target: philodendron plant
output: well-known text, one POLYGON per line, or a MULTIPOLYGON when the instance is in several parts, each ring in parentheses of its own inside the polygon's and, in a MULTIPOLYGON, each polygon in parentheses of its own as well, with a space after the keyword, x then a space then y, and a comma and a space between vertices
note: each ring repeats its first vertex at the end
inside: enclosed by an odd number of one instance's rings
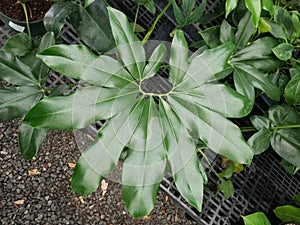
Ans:
POLYGON ((253 156, 252 150, 245 141, 239 127, 226 118, 244 117, 251 111, 252 105, 251 101, 230 87, 218 82, 215 75, 223 70, 235 48, 233 43, 227 42, 215 48, 196 53, 189 57, 188 46, 182 31, 176 29, 169 53, 170 57, 166 61, 167 49, 164 43, 157 45, 150 57, 146 58, 145 48, 132 31, 130 24, 124 14, 112 8, 108 8, 109 20, 116 46, 115 55, 95 55, 88 47, 77 45, 59 45, 53 46, 39 53, 38 57, 52 69, 67 76, 84 81, 91 85, 80 88, 72 95, 45 98, 31 109, 25 118, 26 123, 36 128, 73 130, 82 128, 101 120, 107 120, 93 144, 85 150, 77 163, 72 180, 72 188, 77 194, 86 195, 96 190, 103 177, 111 173, 121 159, 123 163, 122 176, 122 190, 125 203, 133 217, 142 217, 148 214, 154 206, 157 191, 164 175, 170 172, 173 176, 176 186, 184 198, 197 209, 201 210, 203 195, 203 187, 207 179, 196 152, 196 145, 199 140, 215 152, 235 162, 250 164, 253 156), (168 68, 168 78, 159 76, 160 67, 168 68), (162 90, 152 89, 152 84, 163 84, 162 90))
MULTIPOLYGON (((39 101, 46 96, 47 89, 43 86, 49 75, 48 73, 49 69, 41 60, 35 57, 36 54, 47 48, 55 43, 53 33, 50 32, 45 34, 42 38, 35 41, 32 41, 29 35, 25 33, 20 33, 14 36, 6 42, 4 46, 0 50, 0 80, 4 82, 0 90, 0 122, 22 117, 39 101)), ((34 128, 26 124, 22 123, 19 128, 19 145, 22 156, 27 159, 31 159, 35 155, 46 136, 48 130, 34 128)))

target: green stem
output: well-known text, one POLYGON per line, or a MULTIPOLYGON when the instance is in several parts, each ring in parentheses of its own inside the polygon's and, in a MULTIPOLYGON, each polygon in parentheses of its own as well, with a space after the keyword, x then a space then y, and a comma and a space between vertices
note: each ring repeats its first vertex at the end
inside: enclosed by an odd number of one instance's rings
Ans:
POLYGON ((139 13, 140 5, 138 4, 136 11, 134 22, 133 26, 133 30, 135 33, 135 30, 137 22, 138 15, 139 13))
POLYGON ((168 3, 157 17, 156 19, 147 33, 142 41, 142 44, 145 44, 153 32, 158 22, 167 10, 172 4, 174 0, 170 0, 169 3, 168 3))
POLYGON ((215 169, 213 167, 209 161, 207 157, 204 152, 200 149, 198 149, 199 152, 207 162, 210 168, 217 177, 221 180, 222 180, 222 179, 215 169))
POLYGON ((19 3, 22 5, 24 12, 26 21, 27 29, 30 40, 32 39, 32 37, 29 24, 28 14, 26 6, 26 4, 21 2, 19 3))
POLYGON ((269 129, 273 131, 281 129, 291 129, 300 128, 300 124, 296 124, 292 125, 289 125, 277 126, 269 129))
POLYGON ((256 131, 256 128, 252 127, 242 127, 240 128, 241 132, 247 132, 256 131))

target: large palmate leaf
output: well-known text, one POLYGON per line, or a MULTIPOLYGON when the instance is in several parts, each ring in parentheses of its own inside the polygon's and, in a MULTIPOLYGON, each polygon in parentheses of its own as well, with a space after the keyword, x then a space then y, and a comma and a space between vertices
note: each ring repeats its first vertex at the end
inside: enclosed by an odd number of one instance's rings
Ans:
POLYGON ((253 156, 252 150, 246 143, 238 127, 225 117, 242 117, 249 113, 252 103, 233 89, 217 82, 216 73, 220 73, 226 66, 228 60, 235 48, 234 44, 227 42, 218 47, 188 57, 187 43, 182 31, 176 30, 169 54, 169 78, 161 77, 159 70, 168 52, 164 43, 157 46, 147 61, 144 47, 134 34, 124 13, 108 7, 110 23, 117 48, 117 57, 106 55, 95 55, 88 48, 76 45, 72 46, 58 45, 45 50, 38 56, 52 69, 71 77, 87 81, 92 86, 79 88, 74 94, 68 96, 50 97, 41 101, 25 116, 25 122, 37 128, 79 129, 99 120, 107 120, 95 141, 82 155, 76 166, 72 181, 73 190, 82 196, 96 190, 102 178, 107 175, 115 168, 121 155, 123 160, 122 185, 123 197, 127 208, 134 217, 142 217, 149 213, 154 206, 157 192, 160 183, 167 170, 172 173, 176 186, 184 198, 200 211, 203 197, 203 186, 207 179, 196 153, 195 139, 199 139, 214 151, 236 162, 249 164, 253 156))

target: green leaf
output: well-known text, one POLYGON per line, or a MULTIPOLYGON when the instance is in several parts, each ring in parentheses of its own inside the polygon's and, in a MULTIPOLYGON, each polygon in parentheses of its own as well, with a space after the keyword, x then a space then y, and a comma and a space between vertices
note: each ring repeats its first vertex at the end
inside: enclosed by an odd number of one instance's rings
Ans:
POLYGON ((272 49, 273 53, 281 60, 286 61, 290 59, 291 59, 293 50, 293 46, 291 44, 285 43, 283 43, 277 46, 272 49))
POLYGON ((53 97, 44 99, 40 102, 28 112, 24 119, 24 122, 32 126, 41 128, 73 130, 83 128, 98 121, 111 118, 119 112, 132 105, 136 102, 136 97, 138 94, 138 90, 134 90, 129 87, 122 89, 114 89, 95 87, 86 87, 78 90, 74 93, 70 95, 53 97))
POLYGON ((161 65, 164 61, 166 57, 167 51, 166 46, 162 43, 158 45, 154 50, 148 61, 148 63, 145 67, 142 77, 143 79, 152 77, 153 76, 157 73, 160 68, 161 65))
POLYGON ((258 25, 261 12, 261 0, 245 0, 245 4, 248 9, 252 14, 252 22, 255 28, 256 27, 257 29, 258 25))
POLYGON ((244 64, 250 65, 261 71, 271 71, 277 69, 279 65, 279 60, 275 59, 272 53, 272 48, 273 48, 278 45, 278 41, 274 38, 270 37, 264 37, 255 41, 250 45, 242 49, 234 54, 231 60, 231 64, 235 64, 236 62, 240 62, 244 64))
POLYGON ((205 10, 207 4, 207 0, 202 0, 199 6, 195 8, 195 10, 190 13, 187 19, 186 25, 191 24, 192 24, 199 21, 203 14, 205 10))
POLYGON ((247 98, 239 94, 234 90, 228 86, 221 84, 205 84, 190 91, 182 93, 176 93, 175 90, 173 95, 178 97, 189 101, 199 106, 203 106, 211 109, 226 117, 233 117, 237 118, 246 116, 251 110, 253 105, 247 98))
POLYGON ((188 66, 188 54, 189 50, 188 49, 188 45, 184 37, 184 32, 180 30, 175 30, 175 34, 171 44, 170 55, 169 63, 170 67, 169 73, 170 79, 174 84, 176 83, 180 83, 183 79, 185 75, 185 72, 188 66))
POLYGON ((284 96, 288 104, 299 104, 300 102, 300 74, 293 76, 292 78, 286 86, 284 92, 284 96))
POLYGON ((234 188, 232 183, 231 180, 222 180, 221 183, 220 188, 219 190, 223 193, 225 198, 227 199, 231 197, 234 191, 234 188))
POLYGON ((210 48, 214 48, 219 46, 221 43, 221 41, 217 38, 215 38, 220 36, 220 26, 213 26, 215 27, 211 27, 199 32, 202 37, 206 43, 210 48))
POLYGON ((280 24, 282 24, 285 29, 286 33, 288 37, 289 38, 290 38, 293 32, 293 24, 292 19, 289 13, 286 9, 283 8, 278 6, 273 6, 275 7, 274 16, 274 21, 280 24))
POLYGON ((272 21, 266 19, 265 22, 269 24, 271 27, 270 33, 275 37, 287 41, 287 34, 286 30, 281 23, 279 23, 272 21))
POLYGON ((247 76, 247 78, 251 85, 265 92, 271 99, 275 100, 279 100, 280 98, 280 89, 271 83, 271 82, 268 76, 255 68, 254 67, 239 63, 235 63, 234 67, 237 72, 241 74, 241 76, 247 76))
POLYGON ((167 153, 168 162, 170 165, 175 184, 181 194, 187 202, 196 208, 201 211, 202 207, 203 193, 203 184, 206 177, 205 175, 203 176, 205 173, 200 165, 199 160, 195 151, 196 147, 194 142, 184 125, 179 117, 172 108, 174 108, 162 99, 161 98, 159 103, 160 109, 160 119, 162 124, 164 136, 164 140, 163 144, 167 153))
POLYGON ((226 0, 226 6, 225 4, 226 9, 225 7, 226 15, 226 19, 230 13, 231 12, 236 8, 238 0, 226 0))
POLYGON ((274 13, 274 11, 273 0, 262 0, 262 8, 265 10, 270 12, 270 15, 273 15, 274 13))
POLYGON ((177 22, 180 26, 183 26, 184 25, 186 20, 178 6, 176 2, 177 1, 173 1, 173 10, 175 18, 177 22))
POLYGON ((149 11, 153 14, 157 13, 156 12, 156 6, 154 0, 134 0, 140 5, 142 5, 149 11))
POLYGON ((76 45, 55 45, 45 50, 38 55, 49 67, 62 74, 76 79, 84 80, 93 85, 96 85, 110 87, 123 87, 131 83, 135 83, 124 67, 122 63, 112 58, 105 55, 97 56, 88 48, 84 46, 76 45))
POLYGON ((233 74, 234 84, 236 91, 242 95, 246 97, 252 102, 252 107, 255 101, 255 91, 254 86, 250 85, 249 86, 249 81, 247 77, 243 72, 242 74, 239 70, 235 70, 233 74))
POLYGON ((43 20, 46 30, 54 32, 56 36, 59 34, 63 27, 66 22, 66 18, 75 11, 78 11, 78 4, 77 4, 72 1, 57 1, 59 2, 55 2, 45 15, 43 20))
POLYGON ((286 171, 292 175, 294 175, 299 171, 300 167, 298 167, 283 159, 282 159, 280 163, 280 164, 286 171))
POLYGON ((251 149, 246 143, 238 127, 224 117, 204 107, 198 107, 195 105, 189 104, 191 102, 180 99, 176 97, 170 96, 169 101, 171 105, 181 117, 183 123, 192 133, 198 137, 211 149, 217 153, 226 157, 236 162, 249 164, 251 162, 253 154, 251 149))
POLYGON ((223 21, 220 28, 220 42, 223 43, 234 40, 234 30, 232 26, 225 20, 223 20, 223 21))
POLYGON ((166 164, 166 158, 163 146, 163 133, 158 116, 158 112, 156 104, 152 98, 143 100, 144 105, 142 114, 138 125, 134 132, 134 137, 130 140, 126 158, 123 163, 122 176, 122 191, 125 204, 127 208, 133 217, 143 217, 151 212, 155 204, 156 197, 160 182, 161 182, 164 175, 166 164))
POLYGON ((281 157, 294 165, 298 167, 300 167, 300 142, 299 135, 300 129, 281 129, 273 132, 273 134, 271 138, 271 144, 273 148, 281 157))
POLYGON ((21 86, 19 87, 15 87, 1 88, 0 91, 0 122, 6 121, 12 119, 20 117, 24 115, 41 97, 41 92, 37 87, 29 86, 21 86))
POLYGON ((30 159, 37 154, 38 151, 43 142, 46 137, 47 133, 47 130, 43 129, 37 129, 23 123, 22 123, 20 127, 19 128, 19 145, 22 156, 26 159, 30 159))
POLYGON ((239 23, 237 29, 237 31, 235 35, 235 43, 237 50, 239 50, 246 46, 254 32, 255 29, 250 19, 251 16, 249 12, 247 12, 242 18, 239 23))
POLYGON ((81 7, 83 6, 78 5, 78 9, 71 14, 70 15, 70 22, 82 41, 83 41, 93 49, 99 52, 105 52, 110 50, 114 48, 115 46, 113 39, 111 28, 109 23, 107 10, 106 8, 106 4, 104 0, 96 0, 86 8, 81 7))
POLYGON ((142 44, 135 35, 131 28, 129 23, 125 15, 121 12, 108 6, 109 17, 112 30, 114 38, 116 43, 117 51, 119 56, 122 60, 125 66, 128 70, 134 79, 141 80, 142 75, 145 65, 146 60, 145 51, 142 44))
POLYGON ((269 118, 275 126, 280 126, 291 125, 300 124, 300 110, 295 107, 287 105, 275 105, 270 108, 268 112, 269 116, 269 118))
POLYGON ((270 139, 272 135, 272 132, 264 127, 250 137, 248 140, 249 147, 250 146, 253 150, 255 155, 260 154, 269 148, 270 143, 270 139))
POLYGON ((265 19, 261 17, 259 20, 258 31, 259 33, 263 33, 270 32, 272 28, 265 20, 265 19))
POLYGON ((256 129, 259 130, 263 128, 269 129, 270 127, 271 129, 271 120, 268 118, 264 116, 259 116, 255 115, 250 117, 251 122, 256 129))
POLYGON ((32 41, 28 34, 26 33, 18 33, 5 42, 4 47, 3 45, 2 50, 15 56, 23 56, 25 55, 32 50, 32 41))
POLYGON ((286 206, 280 206, 276 208, 273 210, 275 214, 278 218, 284 222, 293 222, 300 223, 300 208, 298 208, 294 206, 288 205, 284 205, 286 206))
MULTIPOLYGON (((43 82, 45 82, 48 77, 48 73, 49 69, 47 65, 40 59, 39 58, 35 58, 32 67, 32 72, 38 81, 43 82)), ((42 52, 42 51, 51 46, 55 44, 55 40, 54 33, 52 32, 47 32, 42 38, 38 47, 37 52, 38 53, 42 52)))
POLYGON ((195 0, 183 0, 182 3, 182 7, 186 17, 188 17, 194 8, 195 4, 195 0))
POLYGON ((38 82, 32 73, 30 67, 26 65, 17 58, 9 53, 6 53, 2 51, 0 51, 0 80, 3 80, 7 82, 15 85, 19 85, 36 86, 38 82))
POLYGON ((72 179, 72 188, 75 193, 81 195, 85 195, 89 194, 97 189, 102 178, 112 172, 119 160, 121 153, 131 138, 136 127, 140 119, 143 108, 142 99, 131 109, 130 107, 120 113, 106 123, 100 131, 101 135, 86 149, 79 159, 76 165, 72 179))
POLYGON ((194 88, 200 86, 206 82, 210 81, 215 79, 215 74, 221 72, 227 64, 227 62, 233 51, 235 46, 230 42, 221 45, 213 49, 206 50, 202 54, 195 57, 193 59, 188 67, 186 71, 185 77, 179 85, 184 86, 186 90, 194 88))
POLYGON ((246 216, 242 216, 243 220, 245 225, 271 225, 270 221, 268 219, 265 214, 261 212, 256 212, 258 213, 254 213, 246 216))

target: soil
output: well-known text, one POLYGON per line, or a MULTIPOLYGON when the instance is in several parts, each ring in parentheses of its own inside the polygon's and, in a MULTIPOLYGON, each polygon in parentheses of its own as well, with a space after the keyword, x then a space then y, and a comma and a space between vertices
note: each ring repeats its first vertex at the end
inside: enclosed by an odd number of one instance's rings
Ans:
MULTIPOLYGON (((25 21, 25 14, 23 10, 22 5, 17 1, 19 0, 1 0, 0 3, 0 12, 1 12, 11 18, 18 21, 25 21)), ((43 18, 45 14, 51 6, 53 4, 48 0, 34 0, 27 3, 26 4, 28 13, 29 21, 34 21, 38 20, 43 19, 43 18)))

